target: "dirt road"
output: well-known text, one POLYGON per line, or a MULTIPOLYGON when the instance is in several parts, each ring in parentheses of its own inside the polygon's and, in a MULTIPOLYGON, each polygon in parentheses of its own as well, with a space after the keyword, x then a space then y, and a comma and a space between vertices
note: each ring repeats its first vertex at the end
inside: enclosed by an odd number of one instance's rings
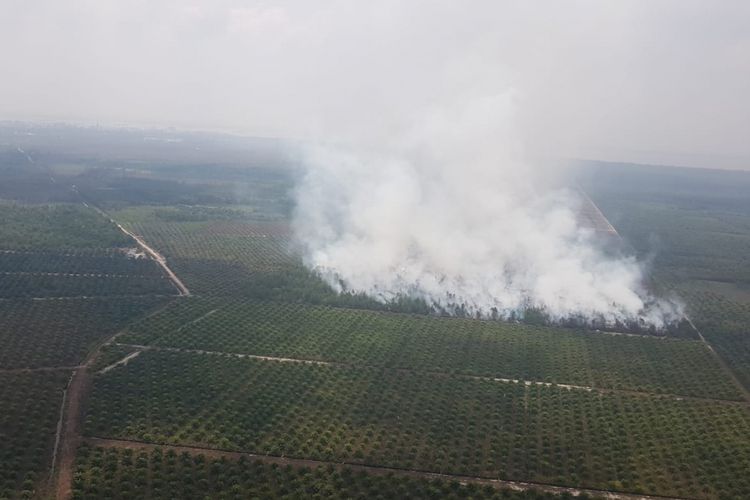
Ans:
POLYGON ((82 401, 91 384, 91 377, 88 368, 84 367, 75 371, 66 392, 65 405, 62 416, 62 423, 59 441, 59 447, 54 456, 53 472, 57 470, 55 493, 55 499, 69 499, 72 495, 73 467, 76 451, 81 442, 81 419, 82 401))
MULTIPOLYGON (((82 439, 83 408, 92 385, 92 373, 91 369, 100 354, 102 346, 112 343, 121 331, 114 334, 98 343, 90 352, 84 361, 77 368, 73 374, 66 389, 61 412, 61 420, 53 454, 53 461, 50 478, 51 490, 54 489, 54 497, 58 500, 66 500, 72 497, 72 485, 75 456, 82 439)), ((149 314, 145 317, 156 315, 170 304, 166 303, 149 314)))
POLYGON ((112 221, 119 229, 132 238, 161 266, 177 289, 181 296, 190 296, 190 293, 188 289, 172 270, 167 265, 166 258, 150 246, 139 236, 134 233, 127 230, 120 224, 114 221, 112 221))
POLYGON ((90 437, 83 440, 88 444, 94 446, 140 450, 148 450, 159 448, 180 453, 201 454, 210 458, 225 458, 237 460, 242 457, 285 466, 315 468, 323 466, 332 466, 338 470, 347 468, 357 472, 361 471, 373 475, 387 475, 449 481, 457 481, 462 484, 488 485, 500 489, 510 489, 518 491, 533 490, 546 493, 559 494, 566 493, 573 496, 587 495, 612 500, 640 500, 675 499, 675 497, 652 496, 622 493, 605 490, 566 487, 542 483, 505 480, 482 477, 436 473, 427 471, 346 463, 347 462, 333 462, 229 451, 209 448, 186 446, 160 445, 138 441, 90 437))
POLYGON ((141 237, 126 229, 120 224, 109 216, 106 212, 92 204, 88 204, 83 198, 77 188, 74 185, 72 188, 78 195, 81 199, 82 204, 88 208, 92 208, 98 213, 114 224, 123 232, 135 240, 139 246, 157 262, 162 268, 177 290, 180 296, 191 296, 190 291, 171 269, 168 267, 166 258, 146 243, 141 237))

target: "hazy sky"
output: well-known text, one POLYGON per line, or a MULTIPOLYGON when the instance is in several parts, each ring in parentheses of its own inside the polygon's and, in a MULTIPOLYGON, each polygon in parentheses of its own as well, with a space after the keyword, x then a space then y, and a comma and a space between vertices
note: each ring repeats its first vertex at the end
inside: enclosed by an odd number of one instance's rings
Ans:
POLYGON ((366 137, 375 142, 401 128, 415 114, 447 101, 460 102, 462 96, 512 92, 517 132, 531 153, 726 167, 750 167, 750 3, 746 1, 464 1, 300 1, 274 2, 138 0, 4 0, 0 9, 0 119, 41 119, 227 130, 241 133, 345 140, 366 137))

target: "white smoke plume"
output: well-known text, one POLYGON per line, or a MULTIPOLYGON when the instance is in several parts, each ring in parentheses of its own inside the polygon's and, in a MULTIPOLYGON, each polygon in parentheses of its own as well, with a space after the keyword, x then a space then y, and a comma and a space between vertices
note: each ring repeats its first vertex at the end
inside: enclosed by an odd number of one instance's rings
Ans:
POLYGON ((465 304, 471 310, 504 314, 530 307, 543 308, 555 318, 577 315, 614 319, 639 318, 658 325, 664 315, 642 286, 642 271, 633 259, 608 257, 575 219, 575 195, 553 186, 560 169, 541 167, 538 158, 563 157, 666 163, 673 157, 697 166, 747 165, 750 70, 747 1, 666 0, 658 2, 451 0, 308 1, 302 0, 156 0, 128 2, 10 0, 0 17, 0 55, 15 74, 0 81, 0 114, 7 118, 66 119, 226 130, 251 135, 292 138, 325 145, 309 151, 307 175, 299 190, 296 225, 309 264, 335 285, 366 292, 384 301, 397 294, 417 295, 438 305, 465 304))
POLYGON ((632 322, 660 327, 678 315, 675 306, 653 299, 644 287, 641 266, 631 257, 612 257, 599 247, 594 231, 579 224, 575 213, 580 200, 573 191, 549 182, 552 171, 525 157, 522 141, 515 132, 513 89, 494 94, 465 92, 407 117, 391 136, 381 132, 379 144, 350 142, 344 145, 318 145, 307 152, 307 172, 297 191, 296 233, 305 250, 305 262, 339 291, 363 292, 385 303, 401 296, 416 297, 449 312, 460 306, 463 312, 482 316, 519 317, 530 308, 541 310, 554 321, 574 317, 599 323, 632 322))

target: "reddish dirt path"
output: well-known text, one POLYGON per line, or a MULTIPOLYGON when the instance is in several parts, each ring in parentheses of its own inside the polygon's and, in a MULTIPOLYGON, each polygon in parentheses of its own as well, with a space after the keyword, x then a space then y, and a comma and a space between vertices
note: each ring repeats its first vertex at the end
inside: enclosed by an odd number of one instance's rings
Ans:
POLYGON ((75 371, 67 389, 66 402, 63 412, 63 418, 62 431, 60 437, 60 444, 56 459, 57 465, 57 481, 55 491, 55 499, 69 499, 72 495, 73 467, 76 451, 81 442, 81 412, 83 401, 91 385, 91 377, 87 366, 75 371))
MULTIPOLYGON (((102 346, 112 343, 122 331, 119 331, 98 343, 90 352, 84 361, 73 374, 67 387, 61 417, 62 421, 61 430, 56 448, 53 452, 53 461, 50 481, 54 483, 54 497, 58 500, 66 500, 72 497, 72 485, 75 456, 82 439, 82 426, 85 403, 92 385, 92 373, 91 368, 99 356, 102 346)), ((159 313, 171 303, 167 302, 144 317, 149 317, 159 313)))
POLYGON ((563 487, 549 484, 495 479, 490 478, 447 474, 418 470, 346 463, 284 457, 260 454, 238 452, 209 448, 189 446, 161 445, 138 441, 87 437, 82 440, 92 446, 141 450, 149 450, 157 448, 174 451, 180 453, 201 454, 210 458, 227 458, 236 460, 242 457, 285 466, 315 468, 323 466, 332 466, 337 469, 347 468, 357 472, 361 471, 373 475, 390 475, 437 480, 456 481, 463 484, 487 485, 500 489, 510 489, 518 491, 533 490, 546 493, 559 494, 566 493, 573 496, 587 495, 614 500, 660 500, 667 499, 680 500, 675 497, 655 496, 622 493, 596 489, 563 487))

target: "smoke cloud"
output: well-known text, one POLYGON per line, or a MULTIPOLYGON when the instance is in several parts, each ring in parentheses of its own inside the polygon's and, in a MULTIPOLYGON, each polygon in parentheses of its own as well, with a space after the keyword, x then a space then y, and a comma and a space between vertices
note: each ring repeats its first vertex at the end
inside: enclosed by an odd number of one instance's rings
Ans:
POLYGON ((592 229, 582 226, 576 216, 580 197, 573 191, 549 182, 552 171, 527 158, 516 132, 513 89, 495 94, 467 92, 406 119, 410 123, 376 147, 367 143, 310 147, 307 156, 308 171, 298 190, 295 230, 305 249, 305 262, 339 291, 363 292, 385 303, 403 296, 417 297, 444 311, 496 317, 521 317, 530 307, 542 311, 554 321, 572 317, 610 324, 635 321, 660 327, 676 317, 674 306, 656 300, 644 289, 641 266, 631 257, 607 256, 592 229))
POLYGON ((78 0, 8 0, 0 17, 0 54, 13 76, 0 80, 0 115, 12 119, 78 120, 90 123, 170 126, 299 139, 316 144, 306 157, 307 174, 298 191, 299 208, 295 222, 310 267, 320 270, 332 284, 366 292, 383 300, 398 294, 418 295, 439 305, 461 304, 478 311, 497 309, 504 314, 527 307, 542 307, 555 317, 578 314, 609 319, 643 317, 656 325, 664 315, 642 287, 642 272, 631 258, 610 256, 597 247, 596 238, 576 221, 576 194, 565 190, 564 174, 547 159, 568 157, 747 169, 750 152, 748 137, 750 111, 749 2, 743 1, 664 0, 660 2, 538 1, 383 0, 376 2, 278 0, 136 0, 129 2, 78 0))

